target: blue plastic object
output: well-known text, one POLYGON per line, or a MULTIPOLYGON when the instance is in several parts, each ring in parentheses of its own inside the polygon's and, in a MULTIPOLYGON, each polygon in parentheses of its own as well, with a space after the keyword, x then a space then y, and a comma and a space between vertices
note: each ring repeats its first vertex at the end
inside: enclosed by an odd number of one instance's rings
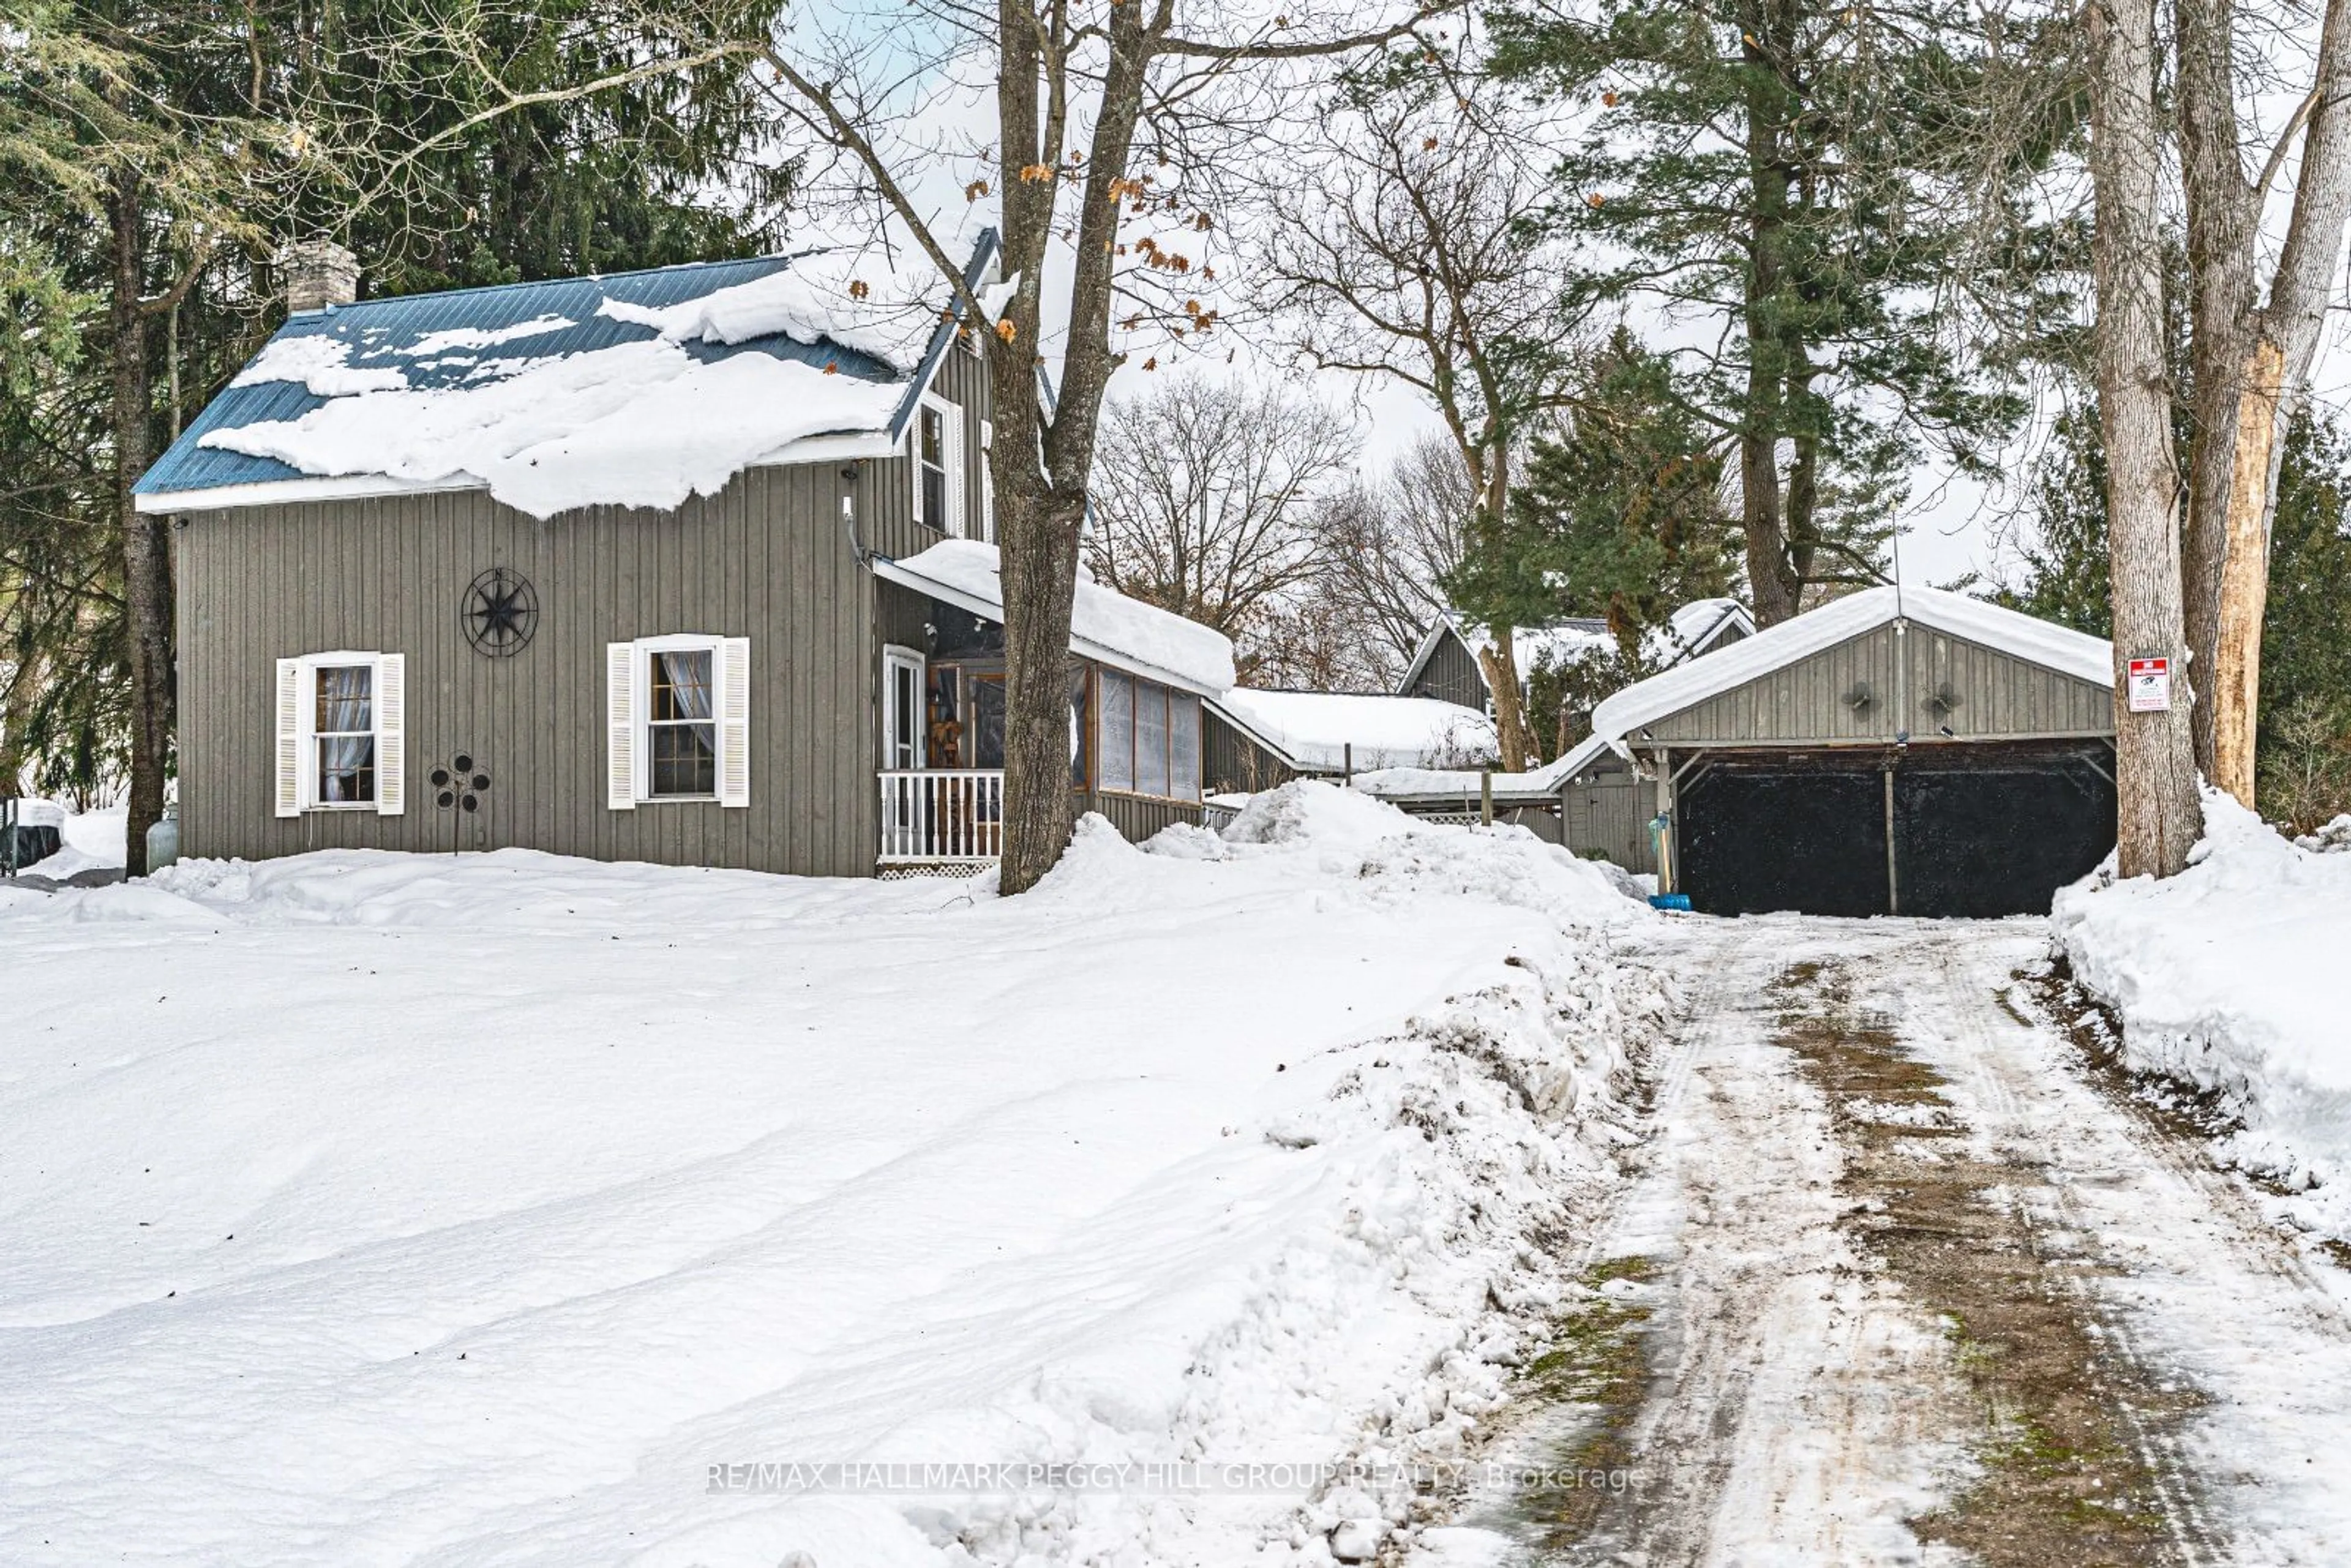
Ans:
POLYGON ((1662 910, 1690 911, 1692 907, 1689 895, 1684 893, 1667 893, 1649 895, 1648 901, 1652 907, 1662 910))

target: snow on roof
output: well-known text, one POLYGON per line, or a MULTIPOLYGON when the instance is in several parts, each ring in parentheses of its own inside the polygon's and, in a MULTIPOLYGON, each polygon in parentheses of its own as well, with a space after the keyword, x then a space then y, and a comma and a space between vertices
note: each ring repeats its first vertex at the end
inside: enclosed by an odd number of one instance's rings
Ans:
MULTIPOLYGON (((1643 640, 1643 654, 1653 667, 1668 667, 1706 650, 1732 625, 1750 634, 1754 624, 1746 608, 1734 600, 1720 598, 1694 601, 1673 611, 1667 623, 1651 630, 1643 640)), ((1523 680, 1544 664, 1555 669, 1590 657, 1613 658, 1619 651, 1619 643, 1603 618, 1574 617, 1544 626, 1513 628, 1512 650, 1517 670, 1523 680)), ((1424 639, 1400 685, 1408 686, 1428 662, 1443 632, 1449 628, 1474 654, 1481 654, 1494 644, 1489 632, 1449 611, 1443 612, 1424 639)))
POLYGON ((582 352, 500 363, 472 385, 419 390, 370 390, 335 397, 298 418, 207 433, 204 444, 276 460, 307 475, 378 475, 423 485, 477 480, 498 500, 537 518, 597 504, 674 508, 695 494, 716 494, 737 473, 796 440, 824 434, 886 429, 901 396, 897 384, 826 372, 803 361, 753 352, 702 361, 674 342, 657 339, 582 352))
POLYGON ((1555 789, 1582 772, 1615 746, 1617 739, 1604 733, 1592 734, 1556 760, 1529 777, 1543 781, 1544 787, 1555 789))
POLYGON ((1350 745, 1354 768, 1367 771, 1395 767, 1417 768, 1478 762, 1491 758, 1499 749, 1493 720, 1476 710, 1438 699, 1389 695, 1234 688, 1217 700, 1220 709, 1296 766, 1334 771, 1348 766, 1350 745))
MULTIPOLYGON (((946 286, 927 265, 892 264, 881 248, 825 245, 784 256, 360 302, 292 318, 136 486, 143 497, 221 490, 220 506, 277 498, 240 488, 308 480, 377 494, 408 489, 486 487, 499 500, 538 517, 592 504, 673 508, 811 436, 893 437, 928 368, 945 349, 946 286)), ((993 251, 993 235, 980 235, 972 275, 993 251)))
MULTIPOLYGON (((1485 773, 1479 769, 1435 768, 1399 767, 1355 775, 1352 782, 1353 789, 1386 800, 1479 801, 1483 795, 1485 773)), ((1493 799, 1499 803, 1525 804, 1547 802, 1556 792, 1546 769, 1522 773, 1494 772, 1491 776, 1493 799)))
MULTIPOLYGON (((1231 643, 1221 632, 1092 582, 1081 580, 1076 584, 1071 641, 1074 652, 1207 696, 1219 696, 1236 684, 1231 643)), ((1001 623, 1004 615, 997 547, 977 541, 949 538, 904 560, 873 558, 875 574, 1001 623)))
POLYGON ((789 267, 750 281, 669 306, 650 307, 608 298, 599 308, 599 315, 653 328, 664 340, 733 345, 779 334, 810 345, 829 342, 863 353, 903 372, 914 370, 937 326, 943 293, 928 263, 894 262, 887 251, 842 246, 802 254, 789 267))
POLYGON ((1755 629, 1750 612, 1736 601, 1726 597, 1697 600, 1677 608, 1668 618, 1667 627, 1687 654, 1703 652, 1713 640, 1732 625, 1740 627, 1745 634, 1752 634, 1755 629))
POLYGON ((1625 688, 1603 702, 1593 716, 1594 737, 1616 739, 1655 721, 1901 617, 2105 687, 2113 682, 2111 645, 2105 641, 1969 596, 1933 589, 1881 587, 1852 593, 1625 688))
MULTIPOLYGON (((1594 654, 1604 656, 1616 651, 1616 642, 1604 620, 1574 617, 1548 626, 1513 628, 1512 651, 1518 671, 1523 679, 1545 658, 1554 666, 1594 654)), ((1481 653, 1493 645, 1489 631, 1456 621, 1457 628, 1472 652, 1481 653)))

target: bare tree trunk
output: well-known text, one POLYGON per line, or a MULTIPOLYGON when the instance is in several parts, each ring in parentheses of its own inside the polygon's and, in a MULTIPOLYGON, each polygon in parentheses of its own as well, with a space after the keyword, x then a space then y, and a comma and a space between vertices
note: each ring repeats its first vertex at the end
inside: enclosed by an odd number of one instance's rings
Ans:
POLYGON ((126 169, 116 175, 109 205, 113 267, 110 311, 112 332, 111 419, 116 462, 116 506, 123 543, 124 598, 130 673, 131 776, 126 830, 126 874, 136 878, 146 873, 145 838, 148 828, 162 816, 172 725, 172 591, 167 520, 138 512, 131 489, 151 461, 152 403, 146 318, 141 304, 146 266, 140 177, 126 169))
POLYGON ((1742 517, 1750 591, 1758 626, 1770 628, 1800 612, 1802 582, 1791 570, 1778 461, 1778 443, 1784 407, 1781 330, 1768 304, 1782 286, 1791 179, 1778 131, 1788 106, 1787 95, 1761 37, 1769 31, 1760 14, 1742 17, 1742 60, 1748 68, 1746 158, 1754 207, 1749 228, 1751 265, 1747 277, 1744 323, 1748 356, 1746 423, 1740 443, 1742 517))
POLYGON ((1029 500, 998 512, 1001 580, 1006 615, 1007 698, 1005 823, 999 877, 1000 891, 1008 895, 1026 891, 1050 872, 1068 844, 1072 822, 1070 780, 1069 670, 1074 588, 1083 512, 1029 500))
POLYGON ((1527 771, 1529 758, 1527 731, 1514 650, 1514 627, 1499 625, 1489 628, 1489 646, 1479 652, 1479 661, 1493 699, 1502 771, 1514 773, 1527 771))
POLYGON ((31 716, 35 697, 45 674, 45 660, 29 646, 20 646, 6 690, 0 696, 0 798, 14 796, 23 788, 23 777, 29 758, 25 750, 25 737, 31 716))
POLYGON ((2154 104, 2154 0, 2093 0, 2089 12, 2092 55, 2092 169, 2095 189, 2096 352, 2102 435, 2108 470, 2108 519, 2113 610, 2118 802, 2118 857, 2122 875, 2171 875, 2182 869, 2200 827, 2185 681, 2175 681, 2175 705, 2166 712, 2131 713, 2126 702, 2125 664, 2132 656, 2169 656, 2179 671, 2183 642, 2177 494, 2171 449, 2158 221, 2159 148, 2154 104))
MULTIPOLYGON (((2245 173, 2231 57, 2232 0, 2176 0, 2176 50, 2182 175, 2186 204, 2193 402, 2187 510, 2182 538, 2183 617, 2191 672, 2199 686, 2209 685, 2215 667, 2230 500, 2234 486, 2244 368, 2257 306, 2253 243, 2260 203, 2245 173)), ((2190 711, 2197 766, 2209 777, 2214 776, 2212 705, 2206 701, 2190 711)))
POLYGON ((2269 521, 2274 506, 2273 484, 2283 433, 2283 354, 2265 335, 2256 340, 2244 369, 2225 512, 2214 532, 2220 536, 2213 653, 2201 683, 2209 691, 2205 728, 2210 731, 2210 760, 2199 757, 2210 782, 2252 809, 2255 804, 2255 740, 2260 704, 2260 646, 2266 603, 2269 521))
POLYGON ((2270 295, 2248 357, 2227 521, 2217 648, 2209 681, 2213 690, 2213 781, 2249 807, 2254 805, 2262 631, 2265 618, 2269 546, 2286 423, 2304 396, 2328 302, 2340 267, 2346 224, 2351 224, 2351 0, 2328 0, 2294 207, 2270 295))
POLYGON ((2197 421, 2183 563, 2186 629, 2199 681, 2210 695, 2193 722, 2197 759, 2213 783, 2252 808, 2255 803, 2261 642, 2266 605, 2269 539, 2286 425, 2304 398, 2351 206, 2351 7, 2330 0, 2322 27, 2316 78, 2312 92, 2256 183, 2245 179, 2230 60, 2235 44, 2228 0, 2183 0, 2179 12, 2181 131, 2196 302, 2193 327, 2197 421), (2262 204, 2296 131, 2305 135, 2292 214, 2265 308, 2255 299, 2254 247, 2262 204))

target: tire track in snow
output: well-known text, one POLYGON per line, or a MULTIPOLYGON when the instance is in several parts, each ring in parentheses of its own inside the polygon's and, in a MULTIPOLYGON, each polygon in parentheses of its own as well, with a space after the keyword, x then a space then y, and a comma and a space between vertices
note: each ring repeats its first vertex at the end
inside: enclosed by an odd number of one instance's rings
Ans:
MULTIPOLYGON (((1649 1255, 1662 1267, 1634 1299, 1652 1309, 1645 1337, 1653 1392, 1625 1429, 1631 1483, 1578 1522, 1577 1540, 1538 1548, 1533 1560, 1559 1563, 1639 1563, 1649 1565, 1774 1560, 1822 1564, 1926 1561, 1902 1521, 1935 1501, 1934 1479, 1957 1456, 1941 1433, 1955 1424, 1958 1392, 1942 1339, 1876 1275, 1842 1228, 1841 1157, 1825 1103, 1775 1041, 1784 1000, 1772 985, 1791 963, 1833 953, 1820 928, 1796 922, 1692 924, 1653 945, 1646 960, 1702 977, 1681 1019, 1682 1048, 1658 1096, 1647 1167, 1583 1261, 1649 1255)), ((1521 1538, 1546 1534, 1537 1519, 1521 1538)))
MULTIPOLYGON (((2104 1405, 2158 1528, 2142 1548, 2155 1562, 2335 1566, 2351 1561, 2351 1500, 2328 1470, 2351 1400, 2351 1335, 2341 1303, 2280 1238, 2248 1184, 2211 1166, 2201 1139, 2168 1126, 2018 983, 2016 971, 2047 955, 2041 924, 1775 919, 1683 923, 1632 956, 1686 975, 1689 998, 1656 1083, 1646 1145, 1618 1208, 1580 1249, 1580 1273, 1613 1258, 1650 1257, 1659 1267, 1638 1293, 1652 1391, 1624 1424, 1635 1483, 1582 1521, 1573 1540, 1542 1544, 1541 1519, 1486 1520, 1522 1543, 1514 1563, 1952 1563, 1958 1550, 1915 1537, 1969 1480, 1968 1445, 1995 1466, 2016 1459, 1958 1377, 1940 1323, 1844 1247, 1869 1217, 1828 1198, 1856 1148, 1855 1129, 1790 1066, 1771 982, 1806 964, 1843 971, 1830 1005, 1882 1031, 1894 1052, 1932 1071, 1946 1103, 1943 1147, 1992 1173, 1987 1193, 2011 1212, 1999 1247, 2065 1303, 2089 1366, 2067 1397, 2104 1405)), ((1538 1412, 1525 1427, 1573 1451, 1573 1408, 1538 1412)), ((2011 1523, 1990 1491, 1995 1511, 1974 1521, 1996 1537, 2011 1523)), ((1908 1133, 1862 1126, 1861 1141, 1908 1133)))
MULTIPOLYGON (((2016 1061, 1996 1026, 2009 1019, 1985 1005, 1987 996, 2005 1001, 2007 988, 1980 965, 1963 969, 1961 956, 1980 956, 1979 946, 1938 941, 1927 947, 1941 993, 1936 1013, 1956 1030, 1961 1055, 1945 1070, 1974 1097, 1964 1118, 2011 1163, 2039 1162, 2048 1144, 2045 1116, 2036 1118, 2028 1102, 2050 1098, 2046 1089, 2016 1061)), ((2072 1294, 2085 1318, 2097 1324, 2103 1343, 2138 1379, 2161 1386, 2166 1375, 2143 1346, 2133 1324, 2099 1297, 2090 1272, 2075 1266, 2085 1256, 2075 1239, 2095 1234, 2095 1225, 2083 1214, 2071 1183, 2059 1179, 2022 1197, 2021 1210, 2035 1232, 2050 1278, 2072 1294), (2053 1236, 2046 1219, 2051 1213, 2059 1220, 2053 1236)), ((2112 1405, 2156 1490, 2166 1528, 2179 1561, 2191 1568, 2220 1560, 2223 1545, 2197 1490, 2176 1421, 2152 1418, 2137 1402, 2124 1395, 2112 1405)))
POLYGON ((1943 1005, 1932 1011, 1954 1028, 1918 1030, 1917 1047, 1951 1071, 1976 1102, 1969 1114, 1988 1139, 2038 1164, 2048 1178, 2018 1201, 2067 1268, 2057 1270, 2104 1330, 2113 1352, 2158 1391, 2195 1390, 2202 1407, 2184 1421, 2164 1421, 2126 1399, 2123 1410, 2163 1489, 2165 1515, 2181 1562, 2333 1565, 2351 1559, 2351 1508, 2322 1468, 2339 1442, 2341 1411, 2351 1406, 2351 1334, 2342 1306, 2284 1242, 2244 1180, 2213 1166, 2201 1142, 2132 1095, 2130 1081, 2101 1062, 2018 975, 2047 952, 2039 929, 1984 927, 1978 938, 1935 947, 1943 1005))

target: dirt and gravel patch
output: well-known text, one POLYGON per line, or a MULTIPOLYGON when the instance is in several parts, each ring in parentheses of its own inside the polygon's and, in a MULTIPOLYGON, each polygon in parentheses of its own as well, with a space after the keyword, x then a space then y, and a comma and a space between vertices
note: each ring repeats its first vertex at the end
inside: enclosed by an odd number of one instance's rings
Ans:
POLYGON ((2166 1511, 2179 1478, 2158 1475, 2149 1429, 2178 1425, 2199 1403, 2193 1394, 2151 1377, 2125 1355, 2077 1283, 2096 1263, 2050 1250, 2013 1195, 2046 1179, 2037 1166, 1975 1153, 1941 1075, 1907 1051, 1889 1019, 1854 1005, 1848 980, 1834 962, 1793 964, 1780 977, 1781 1042, 1826 1099, 1846 1156, 1840 1184, 1851 1232, 1919 1307, 1945 1326, 1956 1366, 1980 1409, 1981 1428, 1971 1443, 1977 1476, 1946 1504, 1910 1521, 1922 1540, 1955 1545, 1992 1568, 2176 1563, 2182 1558, 2166 1511))

